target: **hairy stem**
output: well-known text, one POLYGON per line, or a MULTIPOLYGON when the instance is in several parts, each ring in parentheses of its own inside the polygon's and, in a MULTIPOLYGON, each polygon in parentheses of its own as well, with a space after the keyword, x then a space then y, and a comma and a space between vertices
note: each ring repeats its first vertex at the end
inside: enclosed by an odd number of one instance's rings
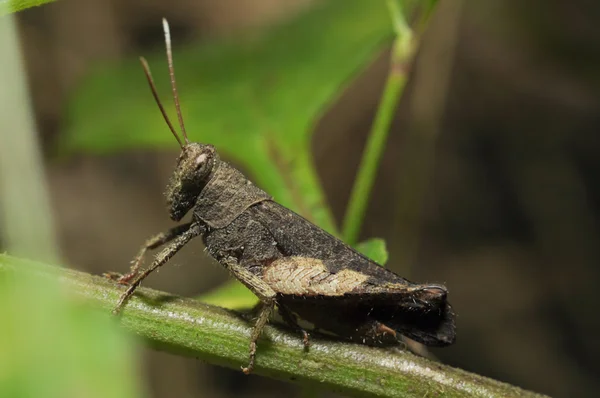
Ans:
MULTIPOLYGON (((531 397, 540 396, 506 384, 418 357, 404 351, 373 348, 360 345, 314 338, 308 351, 304 350, 302 340, 298 334, 270 325, 259 342, 255 373, 279 379, 292 381, 322 389, 329 389, 353 396, 406 397, 440 396, 449 397, 531 397)), ((188 299, 173 296, 142 287, 126 305, 120 317, 122 326, 144 339, 153 347, 177 354, 195 357, 208 362, 237 369, 247 364, 251 324, 238 313, 188 299)), ((84 273, 16 259, 5 255, 0 255, 0 277, 17 272, 28 276, 59 279, 75 299, 85 298, 92 305, 109 314, 124 288, 103 278, 84 273)))

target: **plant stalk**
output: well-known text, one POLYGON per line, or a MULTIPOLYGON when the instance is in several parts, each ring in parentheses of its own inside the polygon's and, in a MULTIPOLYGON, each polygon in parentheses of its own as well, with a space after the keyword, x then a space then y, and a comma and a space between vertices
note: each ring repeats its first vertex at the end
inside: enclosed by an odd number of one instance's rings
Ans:
POLYGON ((390 69, 376 116, 368 137, 343 222, 342 235, 346 243, 353 245, 357 243, 364 216, 379 165, 396 108, 406 83, 408 66, 412 59, 416 43, 411 30, 404 18, 403 14, 395 0, 387 1, 396 35, 391 56, 390 69))
MULTIPOLYGON (((301 336, 278 326, 268 326, 259 342, 255 374, 299 383, 305 386, 336 391, 350 396, 371 397, 417 397, 430 396, 459 397, 538 397, 542 396, 491 379, 457 369, 416 356, 404 351, 378 348, 313 337, 309 350, 304 350, 301 336)), ((140 288, 124 308, 119 320, 123 326, 155 348, 176 354, 194 357, 214 364, 237 369, 247 364, 251 323, 239 313, 145 288, 140 288)), ((0 279, 11 273, 22 273, 32 277, 58 278, 75 300, 86 299, 91 306, 103 311, 109 316, 118 298, 125 288, 104 278, 80 272, 17 259, 6 255, 0 255, 0 279)))

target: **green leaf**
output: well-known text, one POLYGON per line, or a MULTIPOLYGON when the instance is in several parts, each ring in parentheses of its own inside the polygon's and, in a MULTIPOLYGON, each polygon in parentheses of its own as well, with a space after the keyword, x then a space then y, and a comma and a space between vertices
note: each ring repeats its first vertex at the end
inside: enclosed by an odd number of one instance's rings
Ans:
POLYGON ((381 265, 385 265, 388 260, 388 253, 385 241, 380 238, 373 238, 362 242, 356 245, 356 250, 360 252, 374 261, 381 265))
POLYGON ((259 301, 257 297, 248 289, 238 281, 231 281, 233 282, 226 283, 198 297, 199 300, 205 303, 216 305, 227 308, 237 310, 241 310, 254 307, 259 301))
MULTIPOLYGON (((345 84, 371 60, 394 35, 384 2, 367 2, 360 0, 336 0, 319 3, 302 15, 293 20, 262 33, 174 49, 174 59, 184 116, 190 139, 215 145, 220 153, 244 169, 252 180, 272 195, 280 203, 298 212, 328 231, 337 235, 337 230, 317 178, 310 152, 313 127, 321 114, 338 96, 345 84)), ((177 143, 168 131, 155 104, 138 61, 132 60, 118 66, 107 67, 90 77, 73 97, 69 110, 69 125, 61 145, 62 150, 106 153, 128 149, 176 147, 177 143)), ((148 57, 160 93, 166 104, 171 103, 169 81, 163 49, 148 57)), ((161 26, 157 19, 156 29, 160 32, 161 26)))
POLYGON ((69 291, 54 278, 27 275, 15 270, 34 266, 27 262, 0 254, 0 267, 10 265, 16 272, 0 272, 0 353, 0 390, 5 397, 117 397, 129 398, 141 396, 137 368, 133 358, 134 341, 120 329, 109 313, 92 310, 89 305, 71 296, 69 291))
POLYGON ((37 6, 55 1, 56 0, 0 0, 0 16, 6 15, 8 14, 17 12, 25 9, 37 6))

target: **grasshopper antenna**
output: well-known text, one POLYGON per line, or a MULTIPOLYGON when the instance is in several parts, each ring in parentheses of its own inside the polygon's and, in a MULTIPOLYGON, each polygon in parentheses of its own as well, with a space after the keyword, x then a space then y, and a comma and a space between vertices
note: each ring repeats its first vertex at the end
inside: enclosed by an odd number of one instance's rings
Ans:
MULTIPOLYGON (((147 79, 153 95, 158 106, 164 118, 172 133, 183 150, 184 146, 180 138, 176 132, 158 96, 157 90, 154 82, 152 76, 149 65, 144 57, 140 57, 141 62, 147 79)), ((186 141, 187 143, 187 136, 186 141)))
POLYGON ((169 72, 170 75, 174 102, 175 102, 176 110, 180 126, 186 144, 190 143, 189 142, 185 128, 181 111, 178 95, 174 70, 173 60, 171 46, 171 42, 169 25, 166 19, 164 17, 162 20, 163 24, 163 28, 165 36, 166 49, 168 62, 169 72))

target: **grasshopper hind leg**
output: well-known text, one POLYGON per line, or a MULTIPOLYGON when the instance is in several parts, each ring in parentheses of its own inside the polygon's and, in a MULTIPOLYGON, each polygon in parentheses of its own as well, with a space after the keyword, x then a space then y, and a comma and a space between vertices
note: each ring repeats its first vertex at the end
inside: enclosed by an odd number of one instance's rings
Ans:
POLYGON ((254 367, 256 355, 257 346, 257 342, 264 328, 268 322, 270 316, 273 310, 275 302, 274 299, 269 299, 265 302, 261 302, 261 306, 260 311, 251 335, 250 348, 249 355, 249 362, 247 366, 242 368, 243 373, 247 375, 251 373, 254 367))
POLYGON ((259 298, 261 303, 259 313, 251 335, 249 355, 249 362, 246 367, 242 367, 242 371, 246 374, 252 373, 255 363, 257 346, 257 342, 264 328, 268 322, 275 305, 276 292, 272 290, 270 286, 259 277, 251 272, 245 267, 241 265, 233 257, 219 260, 234 276, 248 288, 259 298))

